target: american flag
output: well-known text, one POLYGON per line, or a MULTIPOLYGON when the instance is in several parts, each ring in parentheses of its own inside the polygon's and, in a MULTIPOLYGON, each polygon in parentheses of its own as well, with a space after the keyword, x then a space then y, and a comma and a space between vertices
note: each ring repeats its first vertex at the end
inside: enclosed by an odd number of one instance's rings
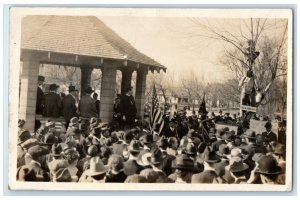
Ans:
POLYGON ((150 113, 150 127, 152 131, 155 130, 158 125, 159 125, 159 129, 158 133, 160 134, 164 126, 164 124, 163 115, 161 110, 159 106, 159 103, 157 95, 155 86, 153 86, 152 101, 150 113))

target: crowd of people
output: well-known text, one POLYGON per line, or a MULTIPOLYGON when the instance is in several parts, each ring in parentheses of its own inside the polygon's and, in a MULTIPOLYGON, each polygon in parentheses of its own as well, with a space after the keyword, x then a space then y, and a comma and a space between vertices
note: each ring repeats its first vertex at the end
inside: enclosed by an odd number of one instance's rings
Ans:
POLYGON ((121 115, 124 125, 114 121, 110 123, 104 123, 97 117, 83 118, 75 116, 70 119, 66 132, 56 131, 54 121, 48 121, 32 134, 24 128, 25 120, 19 120, 17 160, 17 180, 22 181, 67 182, 111 182, 134 183, 204 183, 227 184, 285 184, 285 159, 286 155, 285 148, 286 144, 283 138, 285 134, 285 126, 281 122, 277 134, 272 131, 272 125, 269 120, 265 122, 265 129, 258 133, 242 127, 235 131, 228 126, 223 128, 217 128, 216 121, 229 118, 222 115, 212 116, 206 113, 200 113, 199 117, 195 115, 188 117, 184 114, 174 116, 171 120, 165 119, 165 126, 159 134, 158 128, 152 129, 147 118, 141 120, 127 121, 121 115))

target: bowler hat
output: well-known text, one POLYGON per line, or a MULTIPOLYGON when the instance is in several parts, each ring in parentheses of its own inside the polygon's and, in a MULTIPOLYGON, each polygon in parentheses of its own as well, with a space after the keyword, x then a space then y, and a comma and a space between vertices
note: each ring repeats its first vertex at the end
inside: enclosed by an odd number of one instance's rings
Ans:
POLYGON ((139 141, 137 140, 132 140, 129 145, 128 148, 129 151, 132 152, 138 152, 142 151, 142 149, 139 141))
POLYGON ((90 176, 94 176, 106 173, 108 171, 108 167, 106 166, 104 166, 103 161, 99 158, 101 157, 93 157, 92 159, 91 157, 90 164, 90 168, 87 173, 90 176))
POLYGON ((70 85, 69 88, 69 92, 78 91, 75 87, 75 86, 70 85))
POLYGON ((268 128, 272 127, 272 126, 271 122, 267 122, 265 125, 265 128, 268 128))
POLYGON ((38 81, 40 81, 44 82, 45 81, 45 77, 43 76, 38 76, 38 81))
POLYGON ((89 87, 84 91, 89 94, 90 94, 94 92, 95 91, 91 89, 93 88, 89 87))
POLYGON ((195 167, 193 160, 186 155, 184 154, 180 154, 182 155, 177 155, 175 159, 172 164, 172 168, 176 169, 180 169, 191 170, 195 168, 194 165, 195 167))
POLYGON ((51 90, 56 90, 59 86, 54 83, 50 85, 49 88, 51 90))
POLYGON ((53 178, 53 182, 72 182, 72 180, 70 172, 68 169, 69 168, 62 168, 58 169, 58 170, 54 172, 53 178))
POLYGON ((246 170, 250 167, 245 163, 244 164, 242 159, 238 157, 235 157, 231 159, 230 160, 229 170, 234 173, 237 172, 241 172, 246 170))
POLYGON ((262 174, 273 175, 280 174, 281 172, 281 167, 277 165, 279 164, 277 162, 272 156, 268 156, 264 155, 263 156, 262 155, 258 161, 258 167, 256 171, 258 173, 262 174))

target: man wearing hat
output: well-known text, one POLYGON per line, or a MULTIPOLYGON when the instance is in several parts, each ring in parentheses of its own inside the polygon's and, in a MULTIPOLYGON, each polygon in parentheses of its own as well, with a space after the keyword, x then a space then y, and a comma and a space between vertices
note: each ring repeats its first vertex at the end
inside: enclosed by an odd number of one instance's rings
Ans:
POLYGON ((213 142, 211 146, 212 146, 212 150, 216 152, 217 151, 219 150, 219 146, 222 144, 226 144, 225 140, 223 139, 225 132, 223 129, 217 129, 216 133, 216 137, 217 141, 213 142))
POLYGON ((191 183, 191 178, 193 174, 195 169, 195 165, 193 161, 186 155, 184 154, 180 154, 182 155, 177 155, 176 158, 172 164, 172 168, 176 171, 173 174, 169 175, 169 178, 173 181, 171 182, 180 183, 191 183))
POLYGON ((77 117, 77 108, 76 106, 78 91, 75 87, 75 86, 70 85, 72 86, 69 86, 69 94, 65 96, 62 102, 62 113, 64 118, 66 122, 66 128, 68 128, 69 124, 71 118, 76 117, 77 117))
POLYGON ((123 120, 125 126, 127 125, 131 127, 134 125, 135 120, 137 111, 135 101, 133 96, 132 95, 132 87, 130 87, 126 89, 126 94, 121 98, 120 105, 120 111, 122 116, 122 120, 123 120))
POLYGON ((90 161, 90 168, 83 173, 79 180, 79 182, 99 183, 104 183, 105 181, 105 176, 108 170, 108 167, 104 166, 104 164, 100 158, 101 157, 93 157, 90 161))
POLYGON ((268 143, 273 142, 271 141, 277 142, 277 135, 273 132, 272 131, 272 126, 271 122, 268 122, 265 124, 266 132, 263 132, 262 135, 263 138, 266 143, 268 143))
POLYGON ((91 87, 88 87, 84 92, 84 94, 82 95, 78 105, 79 115, 84 118, 86 118, 97 117, 98 115, 96 107, 95 101, 91 96, 92 93, 94 92, 91 87))
POLYGON ((141 166, 137 164, 137 159, 139 154, 142 150, 142 148, 140 142, 137 140, 132 140, 127 148, 128 148, 129 156, 128 160, 124 163, 124 173, 128 176, 135 174, 138 174, 142 169, 142 167, 141 166))
POLYGON ((45 102, 44 115, 42 116, 47 117, 52 117, 57 118, 60 116, 61 104, 61 99, 59 95, 59 94, 56 93, 57 89, 59 86, 55 84, 51 84, 49 90, 50 88, 50 92, 44 96, 45 102))
POLYGON ((191 179, 191 182, 194 183, 217 183, 221 182, 220 179, 216 173, 214 166, 214 164, 220 162, 220 160, 219 156, 216 155, 214 151, 212 151, 208 146, 204 151, 202 155, 201 154, 201 158, 203 161, 204 167, 204 171, 197 174, 194 174, 191 179))
POLYGON ((167 127, 166 125, 165 128, 164 127, 161 134, 168 138, 171 137, 177 137, 177 135, 176 124, 174 122, 170 122, 167 127))
POLYGON ((272 156, 268 156, 264 155, 260 157, 257 162, 258 162, 258 167, 257 165, 256 173, 259 174, 259 177, 262 184, 284 184, 284 181, 283 183, 278 180, 278 176, 282 173, 282 170, 280 166, 278 166, 278 164, 276 160, 272 156))
POLYGON ((42 89, 42 86, 44 82, 45 78, 46 77, 40 76, 38 76, 38 83, 37 92, 36 109, 36 114, 41 114, 39 115, 43 114, 44 100, 44 93, 42 89))

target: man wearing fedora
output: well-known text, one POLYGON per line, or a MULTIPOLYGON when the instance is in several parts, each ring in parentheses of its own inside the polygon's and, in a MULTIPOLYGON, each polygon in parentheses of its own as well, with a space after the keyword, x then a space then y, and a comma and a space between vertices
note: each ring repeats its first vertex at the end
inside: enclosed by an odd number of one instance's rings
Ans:
POLYGON ((62 113, 64 118, 66 122, 66 128, 68 128, 71 118, 79 116, 77 114, 77 108, 76 106, 78 91, 75 87, 75 86, 70 85, 72 86, 69 86, 69 94, 65 96, 62 102, 62 113))
POLYGON ((43 114, 44 100, 44 93, 42 89, 42 86, 45 80, 45 77, 43 76, 38 76, 38 83, 37 92, 36 109, 36 114, 41 114, 39 115, 43 114))
POLYGON ((124 164, 124 173, 128 176, 135 174, 138 174, 142 169, 142 167, 141 166, 137 164, 137 159, 139 154, 143 149, 141 146, 140 142, 137 140, 132 140, 127 148, 128 148, 129 156, 129 157, 127 160, 124 164))
POLYGON ((88 119, 92 117, 98 117, 97 109, 96 106, 95 101, 91 96, 92 93, 94 92, 91 87, 88 87, 85 91, 83 95, 82 95, 80 100, 78 106, 79 115, 83 118, 88 118, 88 119))
POLYGON ((266 143, 269 143, 273 141, 277 142, 277 136, 272 130, 272 126, 271 122, 268 122, 265 124, 266 132, 263 132, 262 135, 263 138, 266 143))
POLYGON ((176 171, 173 174, 169 175, 169 178, 175 183, 191 183, 191 178, 193 175, 195 169, 195 165, 193 161, 186 155, 184 154, 180 154, 182 155, 177 155, 176 158, 172 164, 172 168, 176 171))
POLYGON ((60 116, 61 104, 61 99, 59 95, 59 94, 56 93, 57 89, 59 86, 55 84, 51 84, 49 89, 50 91, 49 93, 45 95, 44 99, 45 103, 45 106, 43 116, 46 117, 50 117, 57 118, 60 116))
POLYGON ((197 174, 194 174, 191 179, 191 182, 194 183, 219 183, 221 182, 217 174, 216 173, 214 166, 214 164, 220 162, 220 160, 219 156, 216 155, 214 151, 212 151, 208 146, 204 151, 201 157, 203 161, 204 167, 204 171, 197 174))
POLYGON ((85 171, 82 175, 79 180, 79 182, 97 183, 104 183, 105 181, 105 176, 108 170, 108 166, 104 166, 104 164, 100 158, 100 157, 96 156, 98 157, 93 157, 90 161, 90 168, 85 171))

